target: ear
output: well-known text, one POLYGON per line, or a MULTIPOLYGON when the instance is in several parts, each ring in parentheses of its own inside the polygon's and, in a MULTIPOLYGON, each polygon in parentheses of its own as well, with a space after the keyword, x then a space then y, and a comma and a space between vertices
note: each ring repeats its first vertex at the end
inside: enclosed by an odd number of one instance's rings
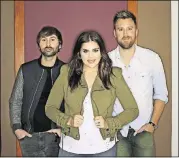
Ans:
POLYGON ((80 51, 79 53, 78 51, 77 55, 80 60, 81 58, 80 51))
POLYGON ((114 28, 113 33, 113 34, 116 39, 116 32, 114 28))
POLYGON ((138 36, 139 32, 138 28, 137 30, 136 28, 136 38, 138 36))
POLYGON ((62 47, 61 43, 59 46, 59 49, 63 48, 62 47))

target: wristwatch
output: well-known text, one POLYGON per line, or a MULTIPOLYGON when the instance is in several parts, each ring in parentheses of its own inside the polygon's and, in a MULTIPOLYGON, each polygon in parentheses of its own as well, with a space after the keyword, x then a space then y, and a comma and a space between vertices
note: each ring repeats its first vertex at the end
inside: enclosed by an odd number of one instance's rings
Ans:
POLYGON ((148 123, 151 124, 154 128, 155 129, 159 127, 154 123, 151 121, 148 123))

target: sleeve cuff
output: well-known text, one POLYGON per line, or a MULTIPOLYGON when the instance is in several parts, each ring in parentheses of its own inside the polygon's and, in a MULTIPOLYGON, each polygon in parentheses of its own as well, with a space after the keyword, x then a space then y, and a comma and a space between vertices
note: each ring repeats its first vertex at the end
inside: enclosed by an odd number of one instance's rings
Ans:
MULTIPOLYGON (((114 118, 107 118, 106 121, 108 126, 108 130, 107 128, 106 130, 108 137, 110 135, 111 136, 115 135, 115 132, 116 134, 118 130, 119 130, 116 126, 114 118)), ((120 128, 120 127, 119 126, 119 128, 120 128)))
POLYGON ((15 123, 17 124, 13 124, 12 127, 13 131, 16 132, 14 131, 18 129, 22 129, 22 128, 20 123, 15 123))
POLYGON ((168 102, 168 97, 163 97, 156 95, 158 96, 154 96, 153 99, 158 100, 164 101, 166 105, 168 102))

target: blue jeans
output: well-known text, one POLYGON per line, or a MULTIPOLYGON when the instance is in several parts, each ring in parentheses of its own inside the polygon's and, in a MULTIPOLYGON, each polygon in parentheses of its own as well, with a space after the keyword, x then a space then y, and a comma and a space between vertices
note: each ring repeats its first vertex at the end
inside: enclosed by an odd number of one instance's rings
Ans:
POLYGON ((77 154, 68 152, 60 148, 59 155, 59 157, 82 157, 80 156, 85 157, 116 157, 116 146, 115 144, 112 148, 104 152, 96 154, 77 154))
POLYGON ((22 152, 22 156, 34 157, 35 156, 46 156, 53 157, 53 156, 57 157, 58 155, 59 150, 59 146, 60 138, 55 135, 56 134, 44 132, 40 132, 38 133, 34 133, 33 132, 32 137, 27 137, 27 136, 20 140, 19 140, 22 152))
POLYGON ((122 137, 122 136, 119 132, 118 134, 119 138, 118 136, 119 142, 118 140, 116 147, 117 145, 117 156, 120 157, 147 157, 151 157, 155 156, 155 148, 153 134, 145 131, 142 132, 137 134, 138 135, 134 136, 133 135, 135 131, 131 128, 130 130, 129 128, 128 136, 126 137, 122 137))

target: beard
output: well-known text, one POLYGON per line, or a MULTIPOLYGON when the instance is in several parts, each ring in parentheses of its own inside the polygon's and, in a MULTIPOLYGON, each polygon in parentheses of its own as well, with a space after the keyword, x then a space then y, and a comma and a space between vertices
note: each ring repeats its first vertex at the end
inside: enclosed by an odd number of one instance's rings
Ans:
POLYGON ((56 55, 59 51, 59 47, 55 48, 49 47, 45 47, 44 49, 40 49, 41 54, 46 57, 52 57, 56 55))
POLYGON ((118 42, 119 46, 123 48, 124 49, 129 49, 134 45, 136 38, 136 36, 133 40, 131 37, 123 37, 122 40, 119 41, 118 39, 118 42), (129 41, 124 41, 127 39, 129 41))

